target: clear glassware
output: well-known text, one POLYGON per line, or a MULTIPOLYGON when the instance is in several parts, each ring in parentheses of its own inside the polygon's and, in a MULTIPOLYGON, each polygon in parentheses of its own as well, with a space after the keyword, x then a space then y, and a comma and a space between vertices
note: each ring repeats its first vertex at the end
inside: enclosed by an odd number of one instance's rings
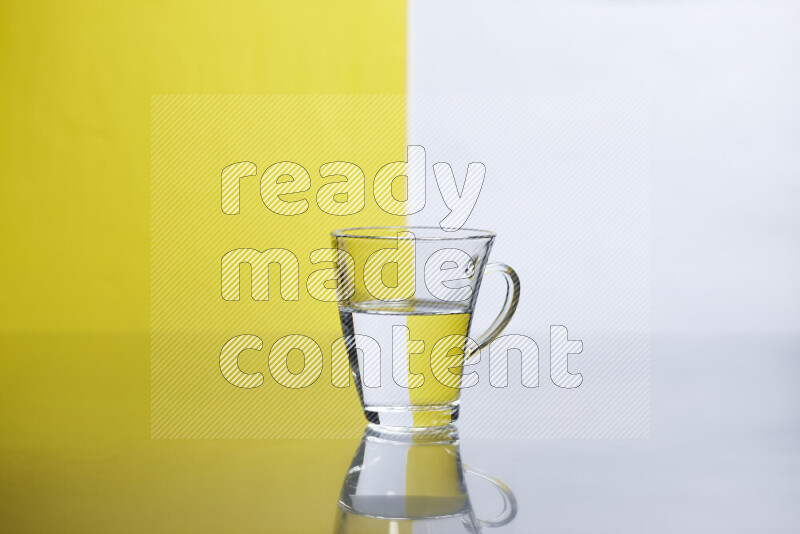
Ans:
POLYGON ((520 285, 516 273, 507 265, 487 262, 495 235, 489 231, 463 229, 448 233, 436 227, 369 227, 338 230, 332 233, 334 245, 341 255, 336 267, 340 317, 344 334, 342 352, 346 352, 366 418, 371 423, 395 427, 426 427, 448 425, 458 418, 461 388, 477 377, 462 374, 463 365, 498 336, 509 322, 517 307, 520 285), (500 273, 507 282, 506 298, 501 312, 485 334, 469 337, 473 312, 483 274, 500 273))

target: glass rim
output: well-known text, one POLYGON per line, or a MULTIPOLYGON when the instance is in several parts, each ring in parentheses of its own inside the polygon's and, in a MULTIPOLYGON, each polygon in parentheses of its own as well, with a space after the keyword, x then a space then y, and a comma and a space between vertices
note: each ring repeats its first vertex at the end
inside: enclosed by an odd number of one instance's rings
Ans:
POLYGON ((397 240, 397 235, 382 235, 370 234, 369 231, 388 230, 407 231, 415 234, 414 239, 420 241, 472 240, 488 239, 490 240, 496 237, 495 233, 487 230, 466 228, 462 228, 452 231, 447 231, 437 226, 367 226, 363 227, 353 227, 337 229, 331 232, 331 236, 335 238, 374 239, 397 240), (417 236, 415 231, 429 232, 432 231, 438 235, 417 236))

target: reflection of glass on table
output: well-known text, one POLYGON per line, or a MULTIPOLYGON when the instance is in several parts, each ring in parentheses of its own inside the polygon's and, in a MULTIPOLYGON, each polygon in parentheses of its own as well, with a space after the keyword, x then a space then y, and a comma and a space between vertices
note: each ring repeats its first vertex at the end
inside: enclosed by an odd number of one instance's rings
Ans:
POLYGON ((453 425, 426 430, 389 430, 373 425, 368 425, 345 478, 339 501, 339 509, 336 532, 350 534, 372 532, 399 533, 426 532, 447 533, 479 533, 482 527, 495 527, 507 524, 515 517, 517 509, 516 500, 510 489, 499 480, 461 464, 457 429, 453 425), (473 511, 464 478, 464 472, 476 475, 494 485, 503 497, 504 507, 498 517, 490 520, 478 519, 473 511))

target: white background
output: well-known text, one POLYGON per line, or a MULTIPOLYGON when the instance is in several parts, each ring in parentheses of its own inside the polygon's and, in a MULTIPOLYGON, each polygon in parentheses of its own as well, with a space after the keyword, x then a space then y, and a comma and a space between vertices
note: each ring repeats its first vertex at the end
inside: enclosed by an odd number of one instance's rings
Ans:
MULTIPOLYGON (((411 121, 411 139, 427 119, 412 103, 425 95, 638 95, 650 100, 650 223, 651 439, 642 441, 548 440, 531 441, 463 440, 464 461, 499 476, 513 487, 520 502, 519 516, 504 532, 793 532, 800 518, 795 504, 800 500, 800 397, 796 383, 800 368, 800 49, 800 3, 788 1, 706 1, 560 0, 556 2, 413 0, 409 18, 411 121)), ((478 481, 469 483, 481 515, 490 515, 497 503, 478 481)), ((515 207, 494 212, 494 228, 520 213, 515 207)), ((517 201, 535 206, 534 189, 517 188, 517 201)), ((488 167, 487 178, 520 182, 521 176, 493 177, 488 167)), ((463 117, 453 123, 470 128, 463 117)), ((538 231, 534 223, 525 232, 538 231)))
MULTIPOLYGON (((800 3, 788 1, 640 1, 612 0, 528 2, 504 0, 474 2, 412 1, 409 24, 410 59, 409 92, 412 98, 429 94, 602 95, 641 95, 650 98, 652 224, 651 247, 652 332, 656 334, 796 334, 800 328, 800 135, 800 3)), ((519 217, 519 204, 536 210, 535 175, 495 176, 489 167, 486 188, 495 190, 504 179, 517 196, 507 210, 492 211, 496 227, 506 218, 519 217)), ((427 118, 411 105, 411 138, 427 118)), ((469 117, 452 117, 455 127, 469 130, 469 117)), ((515 131, 508 131, 508 139, 492 141, 517 145, 515 131)))

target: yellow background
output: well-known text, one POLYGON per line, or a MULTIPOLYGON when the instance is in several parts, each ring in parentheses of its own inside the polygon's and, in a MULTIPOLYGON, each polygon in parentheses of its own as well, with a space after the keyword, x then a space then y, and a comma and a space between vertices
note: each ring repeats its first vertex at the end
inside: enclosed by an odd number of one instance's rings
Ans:
POLYGON ((337 2, 175 1, 0 1, 1 138, 2 164, 3 289, 0 442, 0 532, 309 532, 330 530, 340 484, 357 440, 316 441, 151 440, 149 430, 149 243, 150 101, 153 94, 402 94, 405 90, 405 4, 394 0, 337 2))
POLYGON ((393 95, 333 95, 179 96, 154 97, 152 114, 151 271, 152 436, 160 438, 193 437, 259 438, 352 437, 360 435, 364 422, 354 385, 343 389, 332 385, 331 345, 342 334, 336 302, 317 301, 308 291, 307 279, 313 270, 330 269, 333 263, 311 264, 311 251, 333 247, 330 232, 340 227, 403 224, 404 217, 387 214, 378 206, 368 179, 363 209, 351 215, 338 216, 323 212, 315 196, 322 183, 343 179, 339 176, 322 179, 318 169, 327 162, 344 161, 358 165, 369 178, 388 162, 405 159, 405 98, 393 95), (264 273, 245 263, 239 269, 239 300, 223 300, 221 292, 221 258, 230 251, 243 249, 262 251, 280 248, 294 256, 299 267, 297 300, 284 299, 282 289, 295 285, 290 264, 269 266, 269 300, 253 300, 250 281, 265 279, 264 273), (270 211, 259 196, 259 178, 271 164, 287 160, 303 167, 310 176, 310 190, 281 196, 287 201, 306 202, 307 211, 289 216, 270 211), (257 336, 262 340, 262 349, 241 352, 237 366, 247 374, 262 373, 264 382, 258 388, 240 389, 225 381, 220 371, 220 352, 225 342, 242 335, 257 336), (220 176, 222 169, 244 159, 257 165, 258 173, 239 180, 240 213, 222 213, 220 176), (324 364, 318 378, 305 388, 291 389, 276 382, 286 368, 312 378, 317 366, 310 351, 321 352, 324 364), (308 337, 305 367, 299 350, 290 353, 284 364, 273 344, 288 335, 308 337))

